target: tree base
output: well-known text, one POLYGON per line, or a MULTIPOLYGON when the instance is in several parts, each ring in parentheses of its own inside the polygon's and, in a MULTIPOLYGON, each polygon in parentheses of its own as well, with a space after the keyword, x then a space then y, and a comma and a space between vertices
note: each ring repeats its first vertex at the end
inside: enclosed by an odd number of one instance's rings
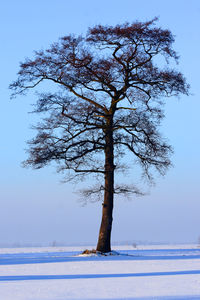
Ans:
POLYGON ((95 254, 99 256, 108 256, 115 255, 119 255, 121 254, 115 251, 105 252, 98 251, 94 249, 90 250, 87 249, 85 250, 80 254, 84 255, 88 255, 95 254))

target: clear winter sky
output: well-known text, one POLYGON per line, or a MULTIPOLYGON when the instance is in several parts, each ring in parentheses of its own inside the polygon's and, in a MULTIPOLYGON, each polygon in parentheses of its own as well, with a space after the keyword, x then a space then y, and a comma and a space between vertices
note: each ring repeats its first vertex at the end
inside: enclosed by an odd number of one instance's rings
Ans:
POLYGON ((112 241, 117 242, 127 241, 170 242, 197 242, 200 234, 200 81, 200 0, 195 0, 143 0, 139 1, 133 0, 29 0, 9 0, 0 2, 0 35, 1 39, 0 58, 1 62, 0 101, 0 203, 0 244, 51 243, 55 241, 69 244, 88 243, 96 245, 101 215, 101 203, 89 204, 83 207, 78 201, 79 196, 72 191, 77 188, 68 183, 64 184, 60 183, 62 177, 56 173, 56 169, 49 167, 37 171, 22 168, 20 164, 26 157, 25 149, 26 145, 25 141, 33 137, 35 133, 30 128, 36 118, 28 113, 34 100, 34 96, 19 97, 11 102, 8 86, 16 77, 20 62, 26 57, 32 57, 33 51, 48 47, 53 42, 57 41, 59 37, 72 33, 78 34, 85 33, 88 27, 101 23, 111 25, 138 20, 145 21, 158 16, 160 25, 171 30, 176 37, 175 48, 181 57, 178 68, 183 72, 191 86, 191 97, 182 96, 178 99, 168 99, 166 107, 166 118, 163 123, 162 132, 167 137, 174 148, 175 153, 172 157, 174 168, 170 169, 164 179, 158 178, 157 183, 148 196, 128 200, 116 199, 115 205, 112 241))

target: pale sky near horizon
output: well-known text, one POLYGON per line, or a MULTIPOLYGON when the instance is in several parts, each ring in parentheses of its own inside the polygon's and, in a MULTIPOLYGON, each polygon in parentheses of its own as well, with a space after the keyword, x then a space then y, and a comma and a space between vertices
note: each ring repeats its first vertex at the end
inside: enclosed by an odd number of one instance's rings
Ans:
POLYGON ((34 136, 34 132, 30 128, 34 123, 35 117, 27 112, 32 110, 31 105, 34 101, 34 97, 29 95, 10 100, 10 92, 7 87, 16 77, 20 62, 26 57, 32 57, 33 51, 46 48, 60 37, 70 33, 79 34, 85 34, 88 27, 98 24, 111 25, 138 20, 145 21, 158 16, 160 27, 170 29, 175 36, 174 48, 180 56, 180 62, 177 67, 185 76, 191 86, 190 97, 182 96, 178 99, 168 99, 166 107, 166 118, 163 123, 162 130, 163 134, 174 148, 174 153, 172 160, 174 167, 170 169, 165 177, 157 179, 156 184, 147 196, 129 200, 115 199, 114 217, 112 238, 113 242, 133 242, 137 241, 182 243, 197 242, 200 235, 200 128, 200 93, 199 74, 200 60, 199 56, 200 42, 200 2, 196 0, 185 1, 181 0, 174 1, 146 0, 141 1, 129 0, 103 0, 99 1, 89 0, 64 1, 42 0, 29 1, 21 0, 16 1, 8 0, 0 3, 0 20, 1 42, 0 54, 1 60, 1 85, 0 92, 1 98, 0 121, 0 191, 0 245, 34 243, 48 244, 54 241, 70 244, 96 244, 101 216, 101 203, 89 204, 83 207, 78 200, 79 196, 72 192, 77 188, 69 183, 61 184, 62 176, 58 175, 53 167, 48 167, 37 171, 21 168, 21 162, 27 157, 25 150, 27 140, 34 136))

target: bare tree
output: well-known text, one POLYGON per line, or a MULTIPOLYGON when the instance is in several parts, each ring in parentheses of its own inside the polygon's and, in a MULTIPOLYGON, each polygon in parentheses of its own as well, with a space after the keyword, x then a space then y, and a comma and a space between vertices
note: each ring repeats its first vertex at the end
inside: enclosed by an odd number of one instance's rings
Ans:
POLYGON ((35 108, 35 112, 44 114, 44 120, 36 126, 37 136, 29 142, 29 157, 24 164, 36 168, 41 168, 53 161, 57 163, 60 170, 68 170, 71 176, 82 176, 90 174, 103 175, 104 181, 100 186, 92 191, 86 190, 85 195, 89 195, 93 192, 104 191, 102 219, 97 247, 97 251, 106 252, 111 251, 110 241, 112 224, 113 200, 114 193, 140 193, 134 186, 122 185, 114 186, 114 176, 115 170, 120 169, 120 160, 129 150, 143 169, 143 174, 147 179, 152 180, 152 174, 151 169, 156 169, 162 176, 170 165, 169 155, 172 149, 162 138, 158 130, 160 122, 164 116, 163 114, 164 98, 188 93, 188 86, 182 74, 169 67, 169 63, 173 60, 177 63, 178 57, 172 46, 174 38, 170 31, 155 26, 156 18, 148 22, 138 22, 114 26, 97 26, 90 28, 85 36, 79 36, 69 35, 62 38, 45 51, 35 52, 35 57, 21 63, 17 81, 13 82, 10 87, 13 91, 13 95, 23 94, 30 89, 35 89, 39 86, 50 89, 48 93, 40 93, 35 108), (52 85, 43 85, 43 81, 52 82, 57 87, 56 92, 51 92, 52 85))

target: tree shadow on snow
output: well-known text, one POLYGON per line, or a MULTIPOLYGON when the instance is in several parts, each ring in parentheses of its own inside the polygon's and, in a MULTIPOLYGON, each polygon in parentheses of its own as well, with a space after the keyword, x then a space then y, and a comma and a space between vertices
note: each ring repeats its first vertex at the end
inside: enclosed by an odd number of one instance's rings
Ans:
POLYGON ((33 275, 13 276, 0 276, 0 281, 18 281, 37 280, 48 280, 69 279, 86 279, 107 278, 121 278, 140 277, 159 276, 163 276, 184 275, 189 275, 200 274, 200 270, 189 270, 187 271, 183 271, 163 272, 136 273, 108 274, 91 274, 61 275, 33 275))
MULTIPOLYGON (((183 296, 162 296, 144 297, 134 297, 116 298, 111 298, 107 299, 103 298, 102 299, 98 298, 95 299, 98 300, 199 300, 200 298, 200 296, 198 295, 187 295, 183 296)), ((90 299, 86 299, 81 298, 76 300, 88 300, 90 299)))
POLYGON ((139 260, 165 260, 196 259, 200 259, 200 249, 166 249, 168 250, 162 249, 164 250, 139 250, 119 251, 119 255, 101 256, 91 256, 87 255, 83 256, 79 256, 82 252, 54 252, 32 253, 27 253, 5 254, 0 254, 0 265, 5 265, 28 264, 44 263, 67 262, 94 261, 110 261, 139 260))

